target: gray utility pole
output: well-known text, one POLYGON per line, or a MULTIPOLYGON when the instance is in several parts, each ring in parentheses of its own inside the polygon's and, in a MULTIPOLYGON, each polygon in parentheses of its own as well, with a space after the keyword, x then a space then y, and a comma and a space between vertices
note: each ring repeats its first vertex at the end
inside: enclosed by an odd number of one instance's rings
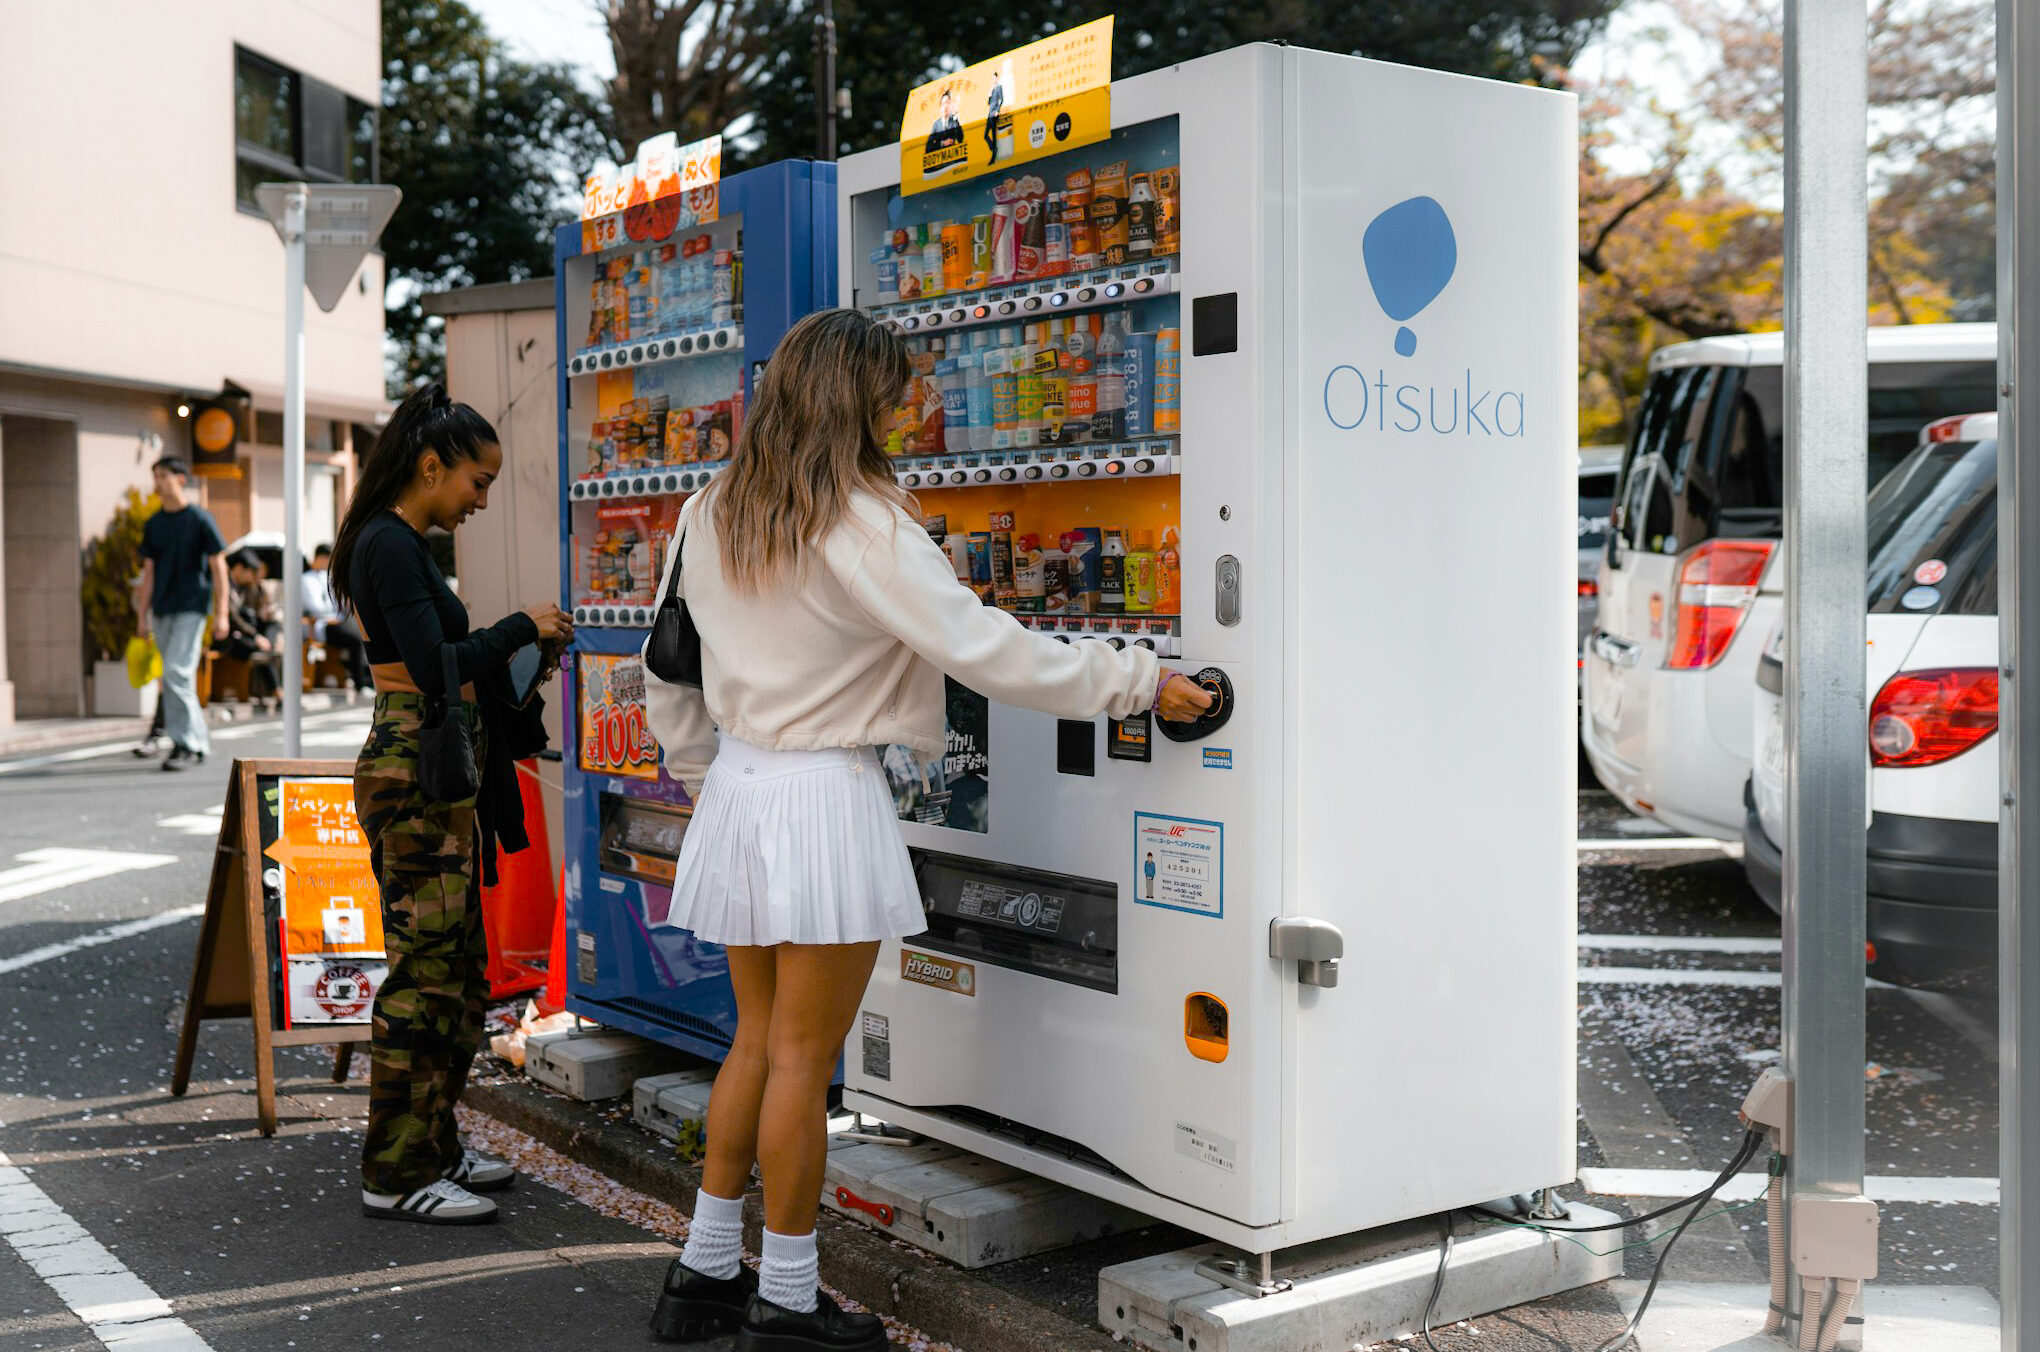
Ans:
POLYGON ((1827 1278, 1837 1279, 1836 1304, 1854 1298, 1875 1267, 1875 1211, 1861 1196, 1864 1164, 1866 746, 1865 569, 1867 447, 1867 24, 1864 6, 1829 0, 1786 0, 1785 482, 1787 825, 1784 879, 1783 1064, 1791 1080, 1790 1253, 1804 1321, 1818 1325, 1828 1308, 1827 1278))
POLYGON ((832 0, 823 0, 816 15, 814 38, 816 62, 814 93, 817 119, 817 159, 833 163, 838 157, 839 134, 837 125, 838 95, 836 84, 837 35, 832 0))
POLYGON ((2031 1229, 2040 1206, 2040 1077, 2030 1063, 2040 1047, 2040 882, 2040 810, 2040 752, 2040 697, 2029 708, 2022 682, 2040 663, 2040 389, 2040 0, 1999 0, 1997 8, 1997 299, 2000 351, 1999 609, 2001 640, 2000 778, 2005 790, 2000 822, 2001 1158, 2002 1352, 2040 1352, 2040 1238, 2031 1229))

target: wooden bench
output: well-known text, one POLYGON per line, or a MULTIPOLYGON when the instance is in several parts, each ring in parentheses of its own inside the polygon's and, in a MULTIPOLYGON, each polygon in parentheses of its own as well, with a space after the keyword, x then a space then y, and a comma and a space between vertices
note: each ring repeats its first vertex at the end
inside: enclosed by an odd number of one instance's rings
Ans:
POLYGON ((334 648, 309 638, 304 639, 302 665, 302 690, 309 692, 322 685, 329 685, 343 689, 351 688, 351 675, 345 662, 334 648))

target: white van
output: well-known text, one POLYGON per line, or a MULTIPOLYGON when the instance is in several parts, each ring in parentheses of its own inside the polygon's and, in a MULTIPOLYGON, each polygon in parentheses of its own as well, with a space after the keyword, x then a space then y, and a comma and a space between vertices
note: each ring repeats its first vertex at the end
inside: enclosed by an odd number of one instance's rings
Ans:
MULTIPOLYGON (((1754 675, 1761 646, 1783 610, 1783 580, 1778 545, 1783 526, 1783 334, 1767 333, 1698 340, 1657 351, 1627 450, 1599 582, 1599 611, 1582 670, 1581 741, 1596 777, 1630 809, 1683 832, 1739 842, 1745 821, 1743 789, 1750 772, 1754 675)), ((1880 327, 1869 330, 1869 482, 1873 487, 1913 449, 1926 423, 1995 404, 1997 341, 1994 323, 1880 327)))

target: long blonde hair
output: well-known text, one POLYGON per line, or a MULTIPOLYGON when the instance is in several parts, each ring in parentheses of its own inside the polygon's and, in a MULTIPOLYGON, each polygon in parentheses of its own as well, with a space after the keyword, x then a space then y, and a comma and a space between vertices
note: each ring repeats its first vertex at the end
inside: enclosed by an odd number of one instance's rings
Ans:
POLYGON ((843 518, 854 495, 862 490, 907 508, 912 500, 899 486, 883 446, 889 421, 912 372, 905 346, 895 333, 854 309, 830 309, 805 316, 782 336, 761 377, 727 471, 713 482, 710 502, 724 577, 736 591, 754 593, 783 580, 799 578, 811 552, 843 518))

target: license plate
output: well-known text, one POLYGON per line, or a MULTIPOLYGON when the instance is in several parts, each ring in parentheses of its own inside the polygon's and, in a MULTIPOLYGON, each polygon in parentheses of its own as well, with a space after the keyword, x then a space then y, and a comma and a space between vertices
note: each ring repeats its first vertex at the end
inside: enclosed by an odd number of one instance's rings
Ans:
POLYGON ((1767 775, 1774 780, 1782 782, 1786 773, 1783 718, 1782 713, 1783 706, 1781 701, 1772 705, 1762 751, 1762 766, 1767 775))

